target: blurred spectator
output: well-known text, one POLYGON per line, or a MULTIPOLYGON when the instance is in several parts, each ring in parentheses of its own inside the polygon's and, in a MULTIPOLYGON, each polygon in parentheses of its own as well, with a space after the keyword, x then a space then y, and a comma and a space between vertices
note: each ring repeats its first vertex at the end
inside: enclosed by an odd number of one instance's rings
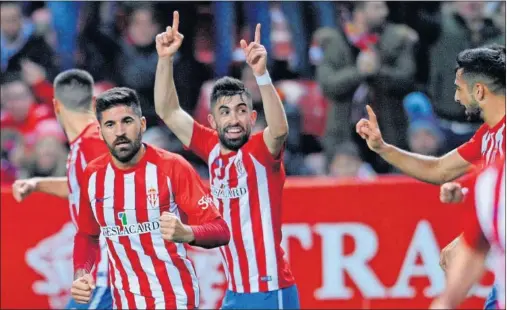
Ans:
POLYGON ((1 179, 2 184, 10 184, 18 178, 19 174, 19 170, 23 163, 23 150, 24 148, 23 143, 24 143, 22 134, 16 131, 5 129, 0 130, 1 138, 0 137, 1 144, 1 179))
POLYGON ((28 144, 33 144, 35 141, 35 132, 42 121, 49 119, 54 119, 54 115, 53 110, 46 105, 41 105, 37 104, 33 95, 27 84, 17 75, 12 74, 5 77, 0 88, 1 95, 2 109, 0 119, 0 127, 2 130, 9 129, 20 132, 24 137, 28 144))
POLYGON ((335 146, 351 140, 352 128, 360 117, 364 115, 364 107, 368 102, 377 113, 384 137, 387 142, 402 147, 406 145, 405 135, 399 133, 406 132, 406 120, 401 103, 403 96, 409 92, 414 85, 415 65, 413 47, 417 40, 417 34, 407 26, 391 24, 386 22, 388 11, 384 1, 377 2, 354 2, 350 15, 342 16, 342 26, 337 29, 327 28, 319 29, 315 34, 316 40, 324 51, 323 61, 317 66, 317 79, 324 93, 332 102, 328 114, 327 129, 324 145, 329 161, 334 154, 335 146))
POLYGON ((413 152, 424 155, 433 156, 438 156, 443 155, 442 149, 445 142, 445 139, 442 132, 439 127, 429 99, 424 93, 419 92, 415 92, 406 96, 404 100, 404 107, 409 119, 408 138, 409 149, 413 152))
POLYGON ((352 142, 346 142, 337 146, 329 169, 329 176, 339 178, 355 178, 363 180, 376 178, 376 174, 372 167, 367 163, 363 162, 360 156, 357 146, 352 142))
POLYGON ((27 177, 38 177, 61 176, 65 176, 66 172, 66 159, 68 152, 64 143, 65 139, 61 139, 59 135, 47 134, 40 134, 35 145, 33 155, 27 159, 26 168, 27 177))
MULTIPOLYGON (((99 81, 108 80, 120 85, 136 89, 140 98, 144 115, 147 119, 148 127, 157 125, 159 119, 155 112, 153 104, 153 89, 155 73, 158 59, 155 46, 155 37, 160 28, 155 9, 156 5, 148 3, 128 3, 123 9, 127 14, 127 27, 119 38, 113 33, 104 33, 96 26, 101 24, 100 17, 100 3, 90 3, 85 7, 86 19, 80 39, 80 49, 84 56, 82 67, 88 71, 99 81)), ((195 106, 198 94, 197 90, 204 80, 208 78, 206 70, 196 62, 192 55, 177 54, 174 60, 175 64, 174 73, 176 77, 175 83, 183 108, 191 112, 195 106)))
POLYGON ((2 2, 0 5, 0 32, 1 68, 2 74, 9 72, 16 72, 21 70, 21 63, 24 59, 28 59, 40 65, 47 71, 48 75, 52 78, 56 72, 54 61, 54 54, 50 46, 46 43, 45 39, 36 33, 34 26, 29 21, 25 20, 22 14, 22 3, 18 2, 2 2))
POLYGON ((501 31, 494 24, 492 20, 484 16, 484 2, 454 2, 449 9, 442 12, 442 27, 437 41, 431 49, 429 91, 431 95, 436 114, 439 118, 439 123, 447 139, 446 150, 452 150, 470 139, 482 121, 478 119, 471 119, 474 123, 470 123, 463 107, 454 101, 455 85, 454 87, 455 71, 454 73, 456 55, 462 50, 490 43, 496 38, 500 37, 501 31))

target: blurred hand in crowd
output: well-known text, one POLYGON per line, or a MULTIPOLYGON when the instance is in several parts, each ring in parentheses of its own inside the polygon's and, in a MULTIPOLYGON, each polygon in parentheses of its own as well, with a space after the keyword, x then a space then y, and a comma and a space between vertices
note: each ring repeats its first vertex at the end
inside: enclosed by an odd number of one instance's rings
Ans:
POLYGON ((21 63, 21 70, 22 76, 24 80, 28 85, 32 86, 46 79, 47 75, 45 68, 39 65, 34 62, 27 59, 24 59, 21 63))

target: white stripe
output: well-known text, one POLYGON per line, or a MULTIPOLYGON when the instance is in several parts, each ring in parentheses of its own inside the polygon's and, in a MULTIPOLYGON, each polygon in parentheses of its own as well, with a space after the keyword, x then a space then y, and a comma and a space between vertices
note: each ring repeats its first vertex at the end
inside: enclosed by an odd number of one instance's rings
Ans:
POLYGON ((478 219, 482 230, 487 239, 492 240, 493 234, 493 206, 494 202, 495 182, 496 174, 494 169, 489 168, 480 175, 477 179, 475 190, 476 190, 475 201, 477 207, 476 210, 478 219))
POLYGON ((81 137, 72 145, 71 150, 69 156, 68 176, 70 189, 70 192, 68 197, 69 201, 69 205, 71 217, 72 222, 77 226, 78 225, 76 215, 78 214, 79 210, 80 187, 77 178, 76 164, 77 156, 80 147, 81 137))
POLYGON ((278 289, 278 309, 283 309, 283 294, 282 289, 278 289))
POLYGON ((254 156, 251 153, 250 156, 254 164, 257 181, 260 208, 262 221, 262 226, 266 258, 267 276, 272 278, 268 283, 268 290, 270 291, 278 289, 278 270, 276 252, 276 245, 275 245, 270 202, 268 183, 266 168, 256 160, 254 156))
MULTIPOLYGON (((254 236, 250 211, 250 205, 246 170, 242 176, 238 176, 238 181, 237 188, 247 188, 247 193, 239 198, 239 205, 241 229, 242 237, 246 254, 248 265, 249 276, 250 292, 259 292, 259 270, 258 268, 256 252, 254 236)), ((243 165, 242 160, 242 152, 241 149, 234 160, 236 172, 244 170, 245 169, 238 169, 238 165, 243 165)))
POLYGON ((498 225, 498 229, 500 245, 503 251, 505 252, 506 237, 505 224, 505 170, 504 170, 502 175, 500 189, 500 195, 498 203, 499 203, 498 225))
POLYGON ((145 309, 147 308, 146 301, 145 297, 144 297, 141 295, 134 294, 134 298, 137 310, 138 309, 145 309))
POLYGON ((90 177, 88 181, 88 198, 89 198, 92 211, 96 219, 98 219, 97 215, 96 206, 95 194, 96 192, 96 182, 97 172, 94 172, 90 177))
MULTIPOLYGON (((117 290, 119 294, 120 297, 120 301, 122 308, 128 308, 128 302, 125 294, 123 290, 121 289, 122 285, 122 278, 119 271, 117 264, 110 252, 108 250, 109 256, 109 258, 113 266, 113 270, 112 270, 115 274, 115 279, 114 284, 112 278, 111 280, 112 286, 112 290, 117 290)), ((114 298, 114 291, 112 291, 112 295, 114 298)), ((114 305, 116 308, 116 303, 114 305)))
POLYGON ((110 288, 106 287, 101 287, 97 286, 92 300, 91 299, 90 305, 88 309, 97 309, 97 307, 106 291, 107 290, 110 288))
MULTIPOLYGON (((231 255, 233 262, 234 267, 233 270, 233 276, 235 280, 236 288, 236 292, 240 293, 244 292, 244 287, 242 281, 241 272, 239 264, 238 254, 233 236, 231 236, 231 239, 228 245, 229 250, 231 251, 231 255)), ((230 199, 226 198, 222 199, 223 211, 223 217, 226 222, 231 229, 231 235, 232 233, 232 223, 231 216, 230 199)), ((225 173, 224 180, 229 180, 230 170, 231 166, 235 159, 231 157, 225 169, 225 173)), ((220 186, 220 181, 215 177, 214 182, 215 186, 220 186)), ((230 287, 232 290, 232 283, 230 287)))
MULTIPOLYGON (((146 255, 141 242, 140 235, 138 234, 133 234, 128 236, 133 252, 137 255, 142 269, 142 273, 146 274, 153 297, 157 298, 163 296, 163 291, 155 272, 155 268, 150 257, 146 255)), ((124 175, 124 200, 125 210, 127 217, 127 222, 129 225, 139 223, 136 212, 136 197, 135 176, 135 172, 124 175)))
POLYGON ((99 261, 97 264, 97 274, 96 285, 97 287, 102 286, 108 286, 108 267, 109 269, 108 263, 107 244, 104 236, 101 234, 99 239, 100 251, 100 256, 99 261))

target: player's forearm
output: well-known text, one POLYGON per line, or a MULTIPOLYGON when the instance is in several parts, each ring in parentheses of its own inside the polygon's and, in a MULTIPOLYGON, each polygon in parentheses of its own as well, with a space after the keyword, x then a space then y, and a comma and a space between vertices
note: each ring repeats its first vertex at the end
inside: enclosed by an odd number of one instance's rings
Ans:
POLYGON ((230 240, 230 232, 225 220, 218 218, 212 221, 201 225, 191 226, 194 236, 194 240, 188 244, 208 249, 223 246, 228 244, 230 240))
POLYGON ((173 112, 181 108, 179 102, 174 81, 173 72, 173 61, 172 57, 161 57, 158 61, 156 72, 154 92, 154 96, 155 108, 158 115, 169 127, 171 123, 169 120, 173 112))
POLYGON ((275 138, 281 138, 287 136, 289 128, 287 119, 284 107, 282 102, 273 84, 270 83, 266 85, 259 85, 263 106, 264 111, 268 128, 271 134, 275 138))
POLYGON ((422 181, 434 184, 442 184, 446 182, 446 178, 444 174, 439 171, 439 158, 407 152, 392 145, 387 144, 378 154, 389 163, 408 175, 422 181))
POLYGON ((92 236, 80 231, 79 230, 75 237, 74 244, 73 262, 74 266, 75 276, 78 272, 90 273, 95 263, 96 258, 99 250, 100 249, 98 236, 92 236))
POLYGON ((69 190, 68 186, 67 177, 48 177, 44 178, 36 178, 36 184, 35 191, 44 193, 52 195, 63 198, 67 198, 69 194, 69 190))
POLYGON ((448 305, 452 308, 456 308, 466 297, 469 291, 475 283, 480 280, 484 272, 487 251, 479 250, 474 250, 470 248, 462 242, 456 249, 456 254, 452 262, 449 267, 447 279, 447 285, 439 300, 448 305))

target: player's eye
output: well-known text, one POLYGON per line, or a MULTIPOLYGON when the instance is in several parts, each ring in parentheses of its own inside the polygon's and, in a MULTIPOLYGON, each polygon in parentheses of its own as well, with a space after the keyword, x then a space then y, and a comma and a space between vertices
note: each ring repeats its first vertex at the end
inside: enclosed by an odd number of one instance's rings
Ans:
POLYGON ((108 128, 112 128, 114 124, 111 122, 109 122, 104 125, 108 128))
POLYGON ((229 113, 229 111, 227 110, 221 110, 220 115, 228 115, 229 113))

